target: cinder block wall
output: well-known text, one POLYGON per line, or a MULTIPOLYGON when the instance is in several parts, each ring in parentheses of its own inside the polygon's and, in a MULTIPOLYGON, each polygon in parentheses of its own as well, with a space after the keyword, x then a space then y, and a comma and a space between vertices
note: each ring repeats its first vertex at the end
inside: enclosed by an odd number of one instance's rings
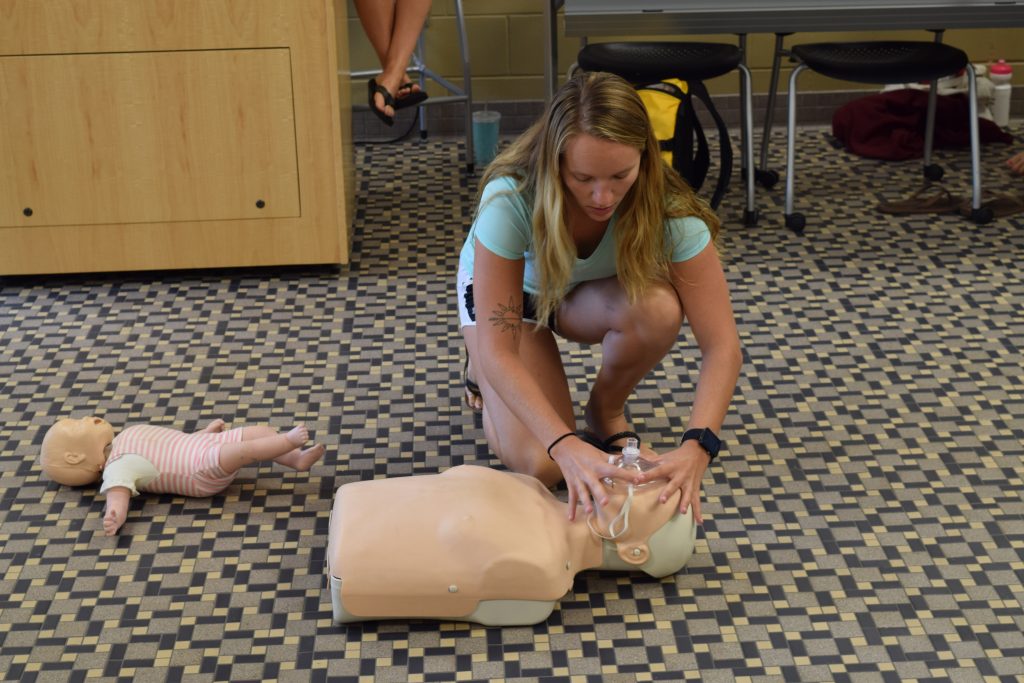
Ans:
MULTIPOLYGON (((486 104, 503 112, 503 133, 519 132, 541 111, 543 96, 543 0, 463 0, 471 67, 474 108, 481 108, 486 104)), ((1024 85, 1024 29, 992 29, 988 30, 947 30, 944 40, 966 51, 975 63, 985 63, 1002 57, 1014 66, 1014 84, 1024 85)), ((462 72, 453 0, 434 0, 425 37, 425 61, 429 67, 451 81, 461 84, 462 72)), ((807 71, 800 76, 801 122, 827 123, 835 107, 872 88, 862 85, 830 79, 807 71)), ((770 81, 774 36, 769 34, 753 34, 748 37, 748 65, 752 71, 755 96, 755 116, 761 118, 770 81)), ((933 34, 925 31, 896 31, 879 33, 803 33, 787 38, 786 46, 798 41, 892 39, 932 40, 933 34)), ((349 30, 351 69, 356 70, 378 68, 376 56, 365 36, 350 1, 349 30)), ((726 119, 738 122, 738 75, 732 73, 707 83, 726 119)), ((462 130, 461 108, 456 105, 444 105, 428 109, 433 132, 458 132, 462 130)), ((565 37, 561 15, 559 11, 559 72, 564 78, 580 46, 578 39, 565 37)), ((625 39, 652 40, 692 39, 736 43, 736 35, 723 34, 698 36, 599 36, 594 41, 625 39)), ((362 131, 373 134, 377 121, 367 112, 356 112, 357 139, 362 131)), ((352 82, 354 103, 366 103, 366 83, 361 79, 352 82)), ((1024 88, 1016 88, 1013 115, 1024 114, 1024 88)), ((784 66, 778 90, 784 95, 788 85, 789 66, 784 66)), ((434 95, 444 94, 442 89, 432 83, 427 91, 434 95)), ((776 113, 776 124, 784 124, 784 114, 776 113)))

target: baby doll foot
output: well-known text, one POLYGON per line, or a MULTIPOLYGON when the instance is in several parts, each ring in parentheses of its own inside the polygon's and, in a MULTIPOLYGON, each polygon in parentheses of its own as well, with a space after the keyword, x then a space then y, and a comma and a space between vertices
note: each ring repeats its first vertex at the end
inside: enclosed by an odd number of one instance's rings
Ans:
POLYGON ((322 458, 325 452, 325 447, 321 444, 316 444, 310 448, 303 450, 296 449, 275 459, 276 462, 282 465, 298 471, 309 471, 314 464, 322 458))
POLYGON ((290 443, 297 447, 303 445, 309 438, 308 429, 303 425, 298 425, 286 434, 286 437, 290 443))
POLYGON ((294 469, 305 472, 310 470, 312 466, 322 458, 325 453, 325 447, 321 444, 316 444, 310 448, 302 451, 297 456, 294 469))

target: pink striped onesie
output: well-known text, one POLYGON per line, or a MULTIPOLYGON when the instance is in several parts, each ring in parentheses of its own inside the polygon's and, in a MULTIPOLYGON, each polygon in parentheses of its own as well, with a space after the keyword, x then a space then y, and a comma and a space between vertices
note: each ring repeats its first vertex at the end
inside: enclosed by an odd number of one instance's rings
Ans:
POLYGON ((217 433, 184 433, 177 430, 148 425, 136 425, 125 429, 113 439, 111 452, 104 469, 101 493, 116 485, 131 489, 133 496, 139 491, 176 494, 197 497, 216 495, 232 483, 237 473, 226 473, 220 466, 219 456, 221 444, 241 442, 243 427, 217 433), (146 467, 146 476, 128 463, 132 457, 118 465, 117 461, 129 454, 137 455, 149 462, 155 470, 146 467))

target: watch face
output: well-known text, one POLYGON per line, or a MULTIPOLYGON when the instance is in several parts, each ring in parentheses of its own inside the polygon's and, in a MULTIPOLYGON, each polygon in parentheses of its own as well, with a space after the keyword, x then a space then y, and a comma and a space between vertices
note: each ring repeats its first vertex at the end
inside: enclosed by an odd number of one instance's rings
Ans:
POLYGON ((694 429, 696 439, 699 444, 709 455, 713 459, 719 452, 721 445, 720 439, 707 427, 698 431, 694 429))
POLYGON ((717 455, 721 447, 721 441, 709 428, 699 429, 695 428, 686 432, 683 437, 683 441, 690 440, 696 440, 699 445, 707 452, 712 459, 717 455))
POLYGON ((716 454, 720 448, 721 441, 709 430, 703 430, 700 441, 702 446, 712 454, 716 454))

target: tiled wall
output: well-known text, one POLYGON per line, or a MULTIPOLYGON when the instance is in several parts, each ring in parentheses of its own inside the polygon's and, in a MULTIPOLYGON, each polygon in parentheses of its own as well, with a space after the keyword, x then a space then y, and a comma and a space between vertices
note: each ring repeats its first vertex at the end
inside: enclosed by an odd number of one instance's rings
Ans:
MULTIPOLYGON (((503 112, 503 132, 517 132, 538 114, 543 96, 543 0, 463 0, 471 66, 474 108, 482 108, 484 103, 503 112)), ((425 64, 448 79, 460 84, 462 73, 453 0, 434 0, 425 36, 425 64)), ((967 51, 973 60, 981 63, 1004 57, 1015 67, 1015 82, 1024 85, 1024 29, 992 30, 947 30, 945 41, 967 51)), ((801 101, 800 120, 806 123, 828 122, 834 109, 866 86, 828 79, 810 72, 800 76, 801 101)), ((755 33, 748 38, 748 63, 754 79, 755 109, 759 118, 764 110, 763 97, 769 87, 774 36, 755 33)), ((349 3, 349 37, 352 70, 377 68, 377 60, 349 3)), ((707 83, 726 119, 738 110, 738 76, 728 75, 707 83)), ((462 131, 462 114, 460 105, 440 105, 428 109, 430 131, 444 133, 462 131)), ((559 17, 559 74, 567 73, 580 46, 578 39, 563 36, 559 17)), ((367 112, 356 111, 356 137, 387 134, 367 112)), ((799 35, 800 41, 876 39, 880 34, 808 33, 799 35)), ((931 39, 932 34, 917 30, 882 33, 886 39, 931 39)), ((363 80, 352 83, 354 103, 366 103, 366 92, 363 80)), ((1013 111, 1018 115, 1024 113, 1023 88, 1016 88, 1013 111)), ((695 39, 735 43, 735 35, 707 35, 695 39)), ((786 90, 788 69, 784 68, 779 90, 786 90)), ((436 96, 444 92, 432 83, 427 91, 436 96)), ((775 116, 776 125, 785 123, 784 112, 775 116)), ((603 37, 599 40, 611 40, 617 37, 603 37)), ((640 39, 659 39, 646 35, 640 39)))

